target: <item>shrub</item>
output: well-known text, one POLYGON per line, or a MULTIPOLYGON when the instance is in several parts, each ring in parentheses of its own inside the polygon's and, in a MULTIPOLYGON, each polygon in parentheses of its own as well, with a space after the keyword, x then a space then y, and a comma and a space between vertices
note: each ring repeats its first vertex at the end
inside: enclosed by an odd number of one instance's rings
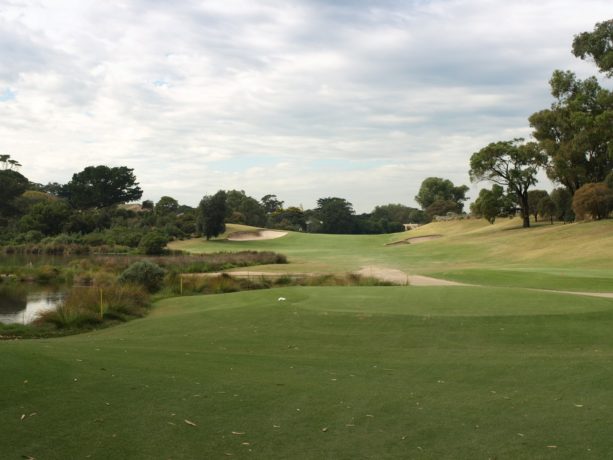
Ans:
POLYGON ((157 231, 153 231, 146 234, 140 239, 139 248, 140 252, 147 255, 158 255, 163 254, 165 246, 168 242, 168 238, 163 234, 157 231))
POLYGON ((613 208, 613 190, 609 188, 603 183, 588 183, 579 188, 575 193, 572 205, 575 213, 578 219, 584 219, 588 217, 598 220, 606 218, 613 208))
POLYGON ((156 264, 145 260, 131 264, 120 276, 119 281, 123 283, 131 283, 140 285, 146 288, 150 292, 154 292, 160 289, 164 277, 165 271, 156 264))

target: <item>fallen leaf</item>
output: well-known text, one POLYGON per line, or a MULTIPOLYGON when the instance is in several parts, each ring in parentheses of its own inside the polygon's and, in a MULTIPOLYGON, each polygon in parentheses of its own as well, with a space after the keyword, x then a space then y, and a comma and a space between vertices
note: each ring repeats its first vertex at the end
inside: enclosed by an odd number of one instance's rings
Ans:
POLYGON ((321 429, 322 432, 326 432, 329 430, 327 429, 329 428, 325 427, 321 429))
POLYGON ((197 424, 189 420, 185 419, 184 422, 189 425, 196 427, 197 425, 197 424))

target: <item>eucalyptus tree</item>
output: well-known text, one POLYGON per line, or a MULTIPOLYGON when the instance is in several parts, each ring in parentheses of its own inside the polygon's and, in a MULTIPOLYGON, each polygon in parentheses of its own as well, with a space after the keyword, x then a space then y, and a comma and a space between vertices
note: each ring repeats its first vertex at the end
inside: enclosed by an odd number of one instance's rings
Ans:
POLYGON ((470 169, 469 174, 472 182, 476 182, 486 180, 507 188, 507 192, 515 194, 519 206, 524 228, 530 227, 530 215, 528 191, 531 186, 535 185, 537 180, 536 176, 539 168, 546 162, 546 157, 541 151, 538 145, 534 142, 524 143, 524 139, 518 138, 510 141, 502 141, 491 143, 477 152, 473 153, 470 159, 470 169))

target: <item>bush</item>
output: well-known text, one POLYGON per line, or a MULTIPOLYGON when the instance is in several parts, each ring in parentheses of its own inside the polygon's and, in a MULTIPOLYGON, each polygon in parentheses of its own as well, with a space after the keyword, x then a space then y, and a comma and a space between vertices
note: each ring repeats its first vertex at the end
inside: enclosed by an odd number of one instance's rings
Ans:
POLYGON ((141 238, 139 245, 139 249, 143 254, 150 255, 158 255, 163 254, 165 246, 168 242, 168 238, 163 234, 157 231, 153 231, 146 234, 141 238))
POLYGON ((599 220, 607 217, 613 208, 613 190, 609 188, 603 183, 588 183, 579 188, 574 194, 572 206, 574 211, 578 219, 584 219, 588 217, 599 220))
POLYGON ((131 283, 140 285, 146 288, 150 292, 154 292, 160 289, 161 287, 165 272, 161 267, 149 261, 143 260, 132 264, 119 276, 119 281, 123 283, 131 283))

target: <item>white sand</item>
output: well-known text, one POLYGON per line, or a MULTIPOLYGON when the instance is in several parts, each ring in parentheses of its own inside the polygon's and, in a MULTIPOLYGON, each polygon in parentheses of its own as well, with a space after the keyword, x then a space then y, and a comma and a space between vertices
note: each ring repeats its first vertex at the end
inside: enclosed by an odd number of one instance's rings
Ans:
POLYGON ((258 231, 241 231, 232 233, 226 238, 230 241, 250 241, 269 240, 279 238, 287 235, 287 232, 271 230, 260 230, 258 231))
POLYGON ((357 273, 363 276, 373 277, 381 280, 401 284, 409 284, 413 286, 466 286, 466 284, 434 278, 418 275, 409 275, 400 270, 382 267, 372 266, 367 266, 360 269, 357 273))

